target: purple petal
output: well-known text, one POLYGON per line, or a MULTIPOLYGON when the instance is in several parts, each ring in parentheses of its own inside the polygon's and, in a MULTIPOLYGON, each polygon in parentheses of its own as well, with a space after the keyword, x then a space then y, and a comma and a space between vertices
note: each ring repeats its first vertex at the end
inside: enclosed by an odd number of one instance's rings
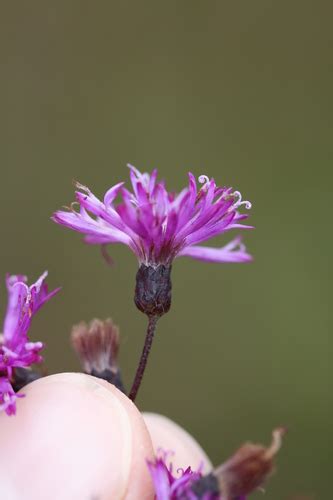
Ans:
POLYGON ((112 225, 115 229, 122 230, 124 226, 119 216, 115 210, 110 206, 106 207, 100 200, 91 193, 88 195, 84 193, 78 191, 75 193, 77 202, 83 207, 94 215, 103 219, 108 223, 112 225))
POLYGON ((156 496, 156 500, 170 500, 170 496, 171 482, 170 474, 163 460, 157 460, 153 463, 148 461, 148 466, 153 482, 156 496))
POLYGON ((22 310, 25 303, 29 292, 29 288, 26 284, 27 277, 20 275, 6 275, 6 281, 8 297, 8 302, 7 309, 4 322, 3 331, 5 341, 7 341, 14 336, 17 326, 21 318, 22 310))
POLYGON ((200 246, 189 246, 180 251, 178 255, 181 256, 188 256, 198 260, 209 262, 228 263, 240 263, 249 262, 253 260, 252 256, 246 252, 246 248, 241 242, 241 238, 237 237, 225 246, 220 248, 215 248, 200 246))
POLYGON ((121 182, 117 184, 109 189, 106 193, 104 197, 104 202, 105 206, 111 205, 118 194, 124 183, 125 182, 121 182))
POLYGON ((186 245, 191 245, 203 242, 216 236, 221 234, 227 230, 230 229, 230 225, 235 215, 234 211, 225 215, 218 223, 210 225, 209 224, 201 226, 198 230, 188 235, 185 240, 186 245))
POLYGON ((20 397, 25 397, 21 394, 15 394, 15 393, 9 381, 6 377, 0 377, 0 411, 6 411, 7 415, 15 415, 16 411, 16 399, 20 397))
POLYGON ((66 226, 78 232, 84 233, 89 236, 103 239, 103 243, 123 243, 129 246, 131 239, 126 233, 119 230, 104 223, 102 224, 90 217, 89 221, 78 213, 59 211, 53 215, 52 219, 59 224, 66 226))

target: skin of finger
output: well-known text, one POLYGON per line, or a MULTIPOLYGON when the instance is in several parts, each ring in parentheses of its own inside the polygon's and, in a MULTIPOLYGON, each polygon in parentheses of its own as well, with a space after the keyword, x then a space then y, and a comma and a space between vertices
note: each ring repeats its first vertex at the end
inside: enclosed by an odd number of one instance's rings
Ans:
POLYGON ((73 373, 65 373, 38 379, 21 390, 26 396, 17 402, 17 415, 10 417, 3 413, 0 416, 0 498, 8 500, 116 500, 133 500, 139 498, 145 500, 152 500, 154 496, 153 488, 146 461, 153 458, 152 442, 142 417, 132 402, 112 385, 88 375, 73 373))
POLYGON ((188 432, 175 422, 164 416, 152 413, 142 413, 153 443, 155 454, 158 454, 159 449, 173 453, 168 456, 167 463, 172 462, 174 471, 180 468, 186 469, 189 465, 194 470, 201 469, 203 473, 209 473, 212 469, 212 464, 205 452, 199 444, 188 432))

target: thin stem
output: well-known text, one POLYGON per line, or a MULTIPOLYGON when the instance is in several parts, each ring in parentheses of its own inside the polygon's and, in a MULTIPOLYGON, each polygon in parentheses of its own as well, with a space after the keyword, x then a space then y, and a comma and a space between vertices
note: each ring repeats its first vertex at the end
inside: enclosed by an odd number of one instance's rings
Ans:
POLYGON ((158 316, 149 316, 147 331, 144 345, 139 363, 129 396, 130 399, 134 402, 141 384, 148 358, 157 324, 158 316))

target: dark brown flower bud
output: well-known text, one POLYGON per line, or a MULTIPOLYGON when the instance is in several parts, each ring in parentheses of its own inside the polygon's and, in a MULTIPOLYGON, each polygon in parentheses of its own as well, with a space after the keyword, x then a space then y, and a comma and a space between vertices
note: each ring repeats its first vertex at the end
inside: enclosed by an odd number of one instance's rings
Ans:
POLYGON ((119 347, 119 331, 118 327, 114 325, 111 319, 104 320, 94 319, 89 324, 82 322, 72 327, 71 338, 73 347, 79 358, 84 371, 89 374, 106 380, 125 392, 121 379, 120 371, 117 363, 119 347))
POLYGON ((198 498, 205 498, 205 495, 210 495, 209 498, 218 498, 222 497, 225 500, 233 500, 251 493, 263 485, 265 481, 274 469, 274 465, 273 460, 281 445, 282 437, 286 431, 283 427, 274 430, 271 444, 268 448, 258 444, 246 443, 234 453, 234 455, 211 473, 198 480, 192 487, 192 491, 197 494, 198 498))

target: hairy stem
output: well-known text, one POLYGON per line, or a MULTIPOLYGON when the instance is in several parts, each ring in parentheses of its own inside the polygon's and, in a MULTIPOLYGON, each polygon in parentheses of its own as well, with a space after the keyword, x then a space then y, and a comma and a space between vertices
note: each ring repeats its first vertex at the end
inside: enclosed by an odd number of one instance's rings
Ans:
POLYGON ((133 383, 130 391, 129 398, 134 402, 136 398, 139 388, 141 384, 150 351, 156 328, 157 321, 159 316, 154 315, 148 317, 148 324, 146 336, 144 345, 139 363, 133 383))

